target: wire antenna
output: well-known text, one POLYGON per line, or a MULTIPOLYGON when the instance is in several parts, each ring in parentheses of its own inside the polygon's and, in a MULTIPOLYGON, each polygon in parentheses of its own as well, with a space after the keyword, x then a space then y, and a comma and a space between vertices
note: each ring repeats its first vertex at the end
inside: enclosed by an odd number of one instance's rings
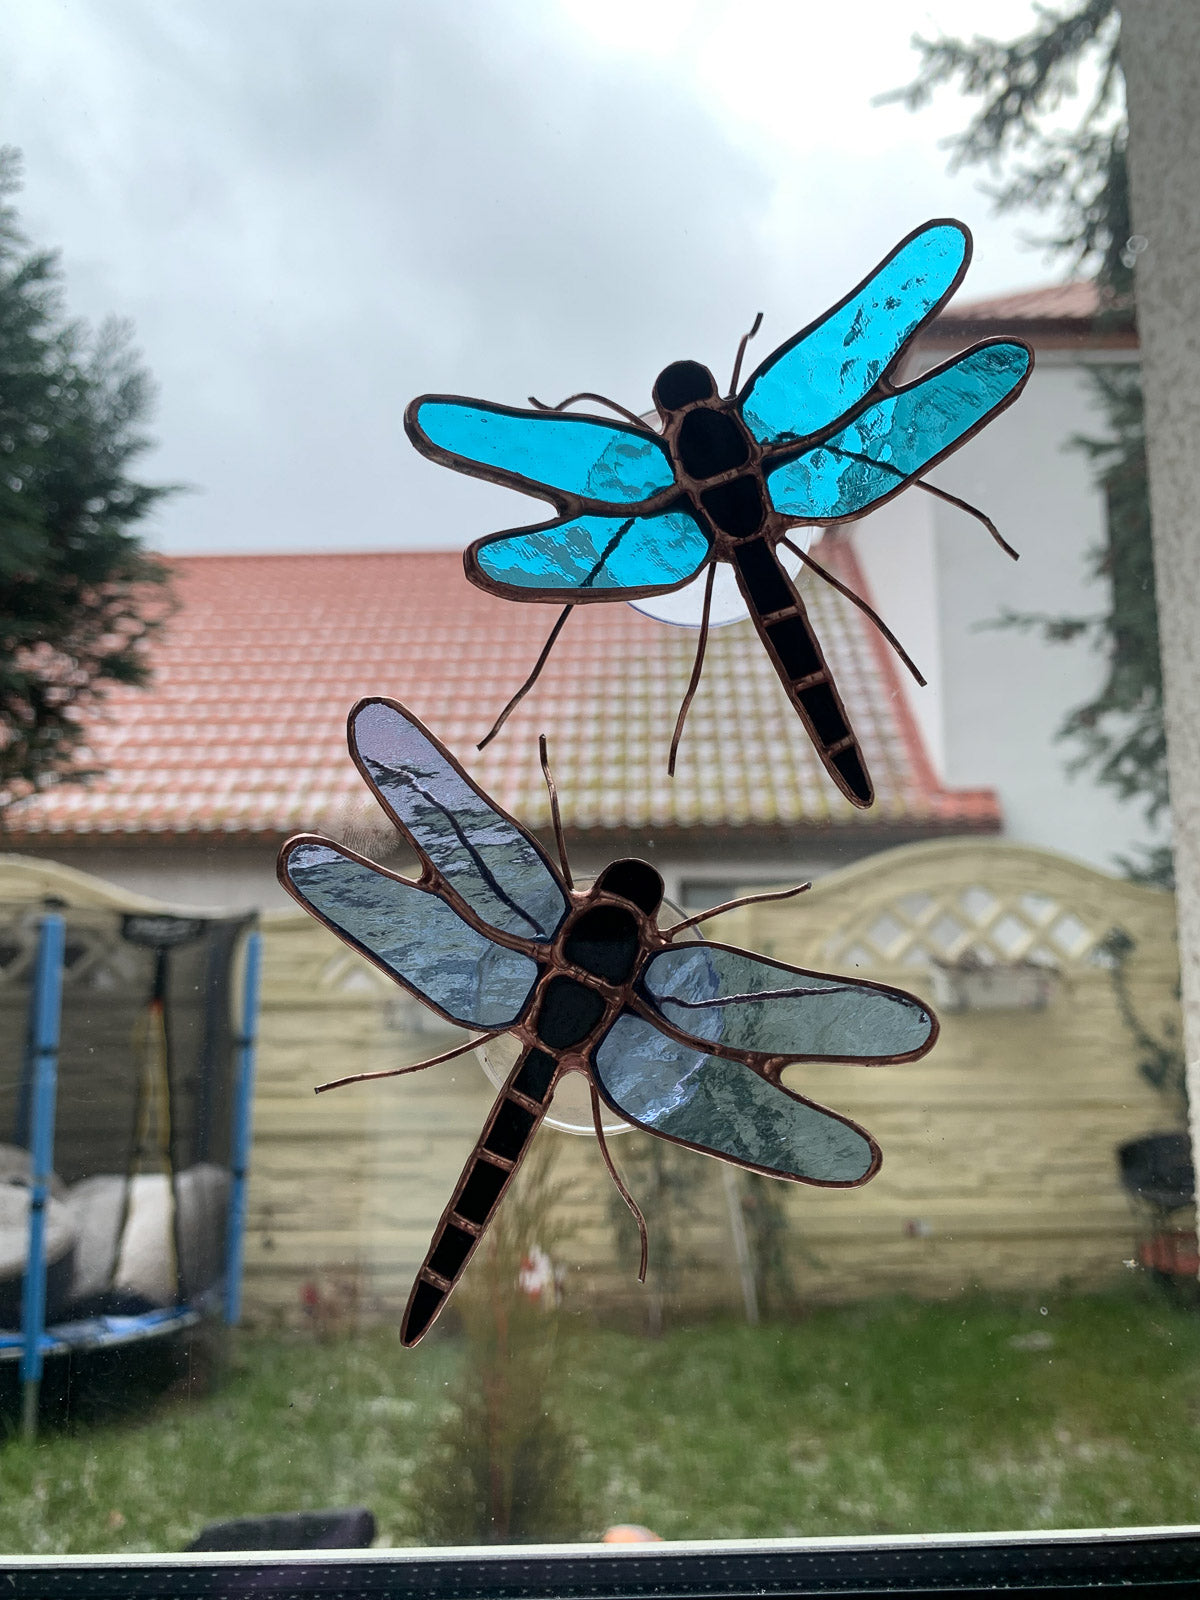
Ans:
POLYGON ((568 889, 573 889, 574 885, 566 849, 564 834, 559 805, 556 784, 549 764, 547 738, 544 733, 539 736, 539 752, 541 767, 548 791, 554 832, 562 873, 568 889))
POLYGON ((759 310, 749 331, 742 337, 737 350, 729 391, 730 397, 736 392, 746 348, 751 339, 759 332, 763 318, 763 313, 759 310))

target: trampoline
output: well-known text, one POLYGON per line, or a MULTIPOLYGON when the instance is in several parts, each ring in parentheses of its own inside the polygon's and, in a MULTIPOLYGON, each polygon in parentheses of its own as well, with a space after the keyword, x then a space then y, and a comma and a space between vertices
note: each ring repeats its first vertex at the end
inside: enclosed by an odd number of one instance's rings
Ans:
POLYGON ((45 1360, 169 1339, 205 1321, 239 1321, 261 944, 253 916, 208 917, 99 908, 0 904, 0 1370, 19 1371, 24 1432, 35 1432, 45 1360))

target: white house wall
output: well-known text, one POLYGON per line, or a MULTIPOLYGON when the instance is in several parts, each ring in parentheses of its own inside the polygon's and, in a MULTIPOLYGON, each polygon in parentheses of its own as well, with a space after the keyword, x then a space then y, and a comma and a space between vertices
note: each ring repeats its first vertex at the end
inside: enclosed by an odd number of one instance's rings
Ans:
POLYGON ((1007 837, 1059 850, 1104 869, 1154 837, 1136 804, 1123 804, 1089 774, 1067 775, 1073 746, 1055 739, 1066 713, 1091 698, 1104 680, 1104 661, 1084 643, 1049 645, 1038 634, 985 626, 1003 611, 1093 615, 1108 606, 1107 583, 1088 575, 1089 553, 1106 540, 1104 505, 1087 456, 1069 445, 1073 436, 1104 433, 1086 367, 1071 353, 1042 352, 1026 391, 1017 404, 931 474, 931 481, 987 511, 1022 557, 1014 564, 976 521, 943 502, 912 492, 857 527, 856 548, 875 601, 932 681, 925 691, 906 678, 904 690, 946 786, 993 787, 1000 797, 1007 837), (937 649, 929 649, 930 628, 937 628, 937 649))
POLYGON ((902 663, 896 660, 897 673, 904 681, 906 698, 935 771, 943 777, 947 759, 943 680, 942 633, 939 617, 940 592, 934 497, 909 491, 854 527, 854 544, 867 585, 871 603, 895 633, 926 679, 925 687, 918 686, 902 663))
MULTIPOLYGON (((179 906, 207 910, 283 909, 293 904, 276 880, 273 849, 220 842, 210 845, 182 841, 163 845, 79 844, 19 853, 62 862, 125 889, 179 906)), ((798 841, 794 847, 730 843, 727 839, 709 851, 659 850, 646 841, 619 840, 605 852, 592 847, 572 850, 572 868, 579 879, 596 873, 616 857, 628 851, 650 859, 662 873, 669 899, 693 909, 764 886, 797 883, 822 876, 882 847, 866 830, 856 839, 798 841)), ((411 864, 399 856, 387 864, 400 872, 413 871, 411 864)))
POLYGON ((294 904, 279 885, 275 876, 273 851, 267 846, 260 851, 220 841, 210 847, 185 841, 176 844, 136 845, 73 844, 56 851, 52 844, 41 850, 19 852, 58 862, 96 876, 116 886, 181 907, 209 910, 283 909, 294 904))

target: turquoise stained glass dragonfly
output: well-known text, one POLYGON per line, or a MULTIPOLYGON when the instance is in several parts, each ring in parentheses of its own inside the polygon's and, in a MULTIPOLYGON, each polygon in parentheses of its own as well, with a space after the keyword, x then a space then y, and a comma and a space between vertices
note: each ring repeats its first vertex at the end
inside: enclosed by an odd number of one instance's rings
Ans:
POLYGON ((934 220, 912 232, 843 300, 767 357, 737 389, 748 334, 740 344, 729 394, 722 396, 710 370, 695 361, 676 361, 660 373, 652 390, 661 432, 615 402, 588 393, 533 411, 448 395, 421 395, 406 408, 405 428, 418 451, 439 463, 549 501, 558 513, 552 521, 482 537, 465 552, 466 576, 481 588, 511 600, 557 602, 563 607, 533 670, 482 743, 491 738, 540 672, 573 606, 667 594, 707 573, 699 645, 667 762, 672 772, 684 718, 700 678, 716 564, 729 563, 757 632, 830 777, 851 804, 868 807, 875 796, 863 754, 804 603, 778 554, 781 545, 869 613, 919 680, 924 681, 882 620, 787 536, 796 526, 837 524, 857 518, 914 484, 971 511, 1014 556, 986 515, 921 478, 1014 401, 1030 374, 1033 353, 1016 339, 987 339, 900 386, 893 381, 915 335, 943 307, 963 278, 972 251, 969 230, 955 220, 934 220), (619 414, 621 421, 565 411, 579 403, 598 403, 619 414))
MULTIPOLYGON (((518 1044, 517 1058, 440 1219, 411 1293, 400 1330, 404 1344, 415 1345, 437 1318, 493 1217, 560 1083, 569 1073, 586 1080, 602 1158, 642 1231, 642 1278, 647 1262, 645 1224, 606 1150, 601 1107, 651 1134, 769 1176, 822 1186, 857 1187, 875 1174, 882 1158, 874 1139, 854 1122, 795 1093, 780 1081, 786 1065, 817 1060, 876 1065, 916 1060, 933 1047, 939 1025, 920 998, 887 985, 799 969, 712 941, 680 941, 680 935, 724 906, 659 928, 664 883, 655 868, 637 859, 612 862, 588 888, 575 886, 567 862, 555 788, 542 750, 561 865, 557 869, 538 841, 475 784, 446 748, 402 704, 372 697, 349 714, 351 755, 384 811, 421 861, 420 877, 407 880, 330 839, 302 834, 283 845, 277 871, 285 889, 343 940, 452 1025, 484 1031, 428 1062, 337 1080, 342 1083, 423 1070, 508 1033, 518 1044)), ((752 898, 785 898, 797 889, 752 898)))

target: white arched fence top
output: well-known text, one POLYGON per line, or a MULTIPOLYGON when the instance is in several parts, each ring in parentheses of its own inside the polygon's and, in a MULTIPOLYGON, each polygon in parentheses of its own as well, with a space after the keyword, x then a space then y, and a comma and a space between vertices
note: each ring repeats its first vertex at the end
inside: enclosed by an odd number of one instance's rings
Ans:
POLYGON ((1174 961, 1174 905, 1168 891, 1140 886, 1050 851, 1003 841, 969 837, 902 846, 862 860, 819 879, 808 893, 791 901, 748 907, 708 925, 710 935, 820 967, 925 971, 945 965, 1031 965, 1064 972, 1108 965, 1103 942, 1116 927, 1133 937, 1143 960, 1174 961))

